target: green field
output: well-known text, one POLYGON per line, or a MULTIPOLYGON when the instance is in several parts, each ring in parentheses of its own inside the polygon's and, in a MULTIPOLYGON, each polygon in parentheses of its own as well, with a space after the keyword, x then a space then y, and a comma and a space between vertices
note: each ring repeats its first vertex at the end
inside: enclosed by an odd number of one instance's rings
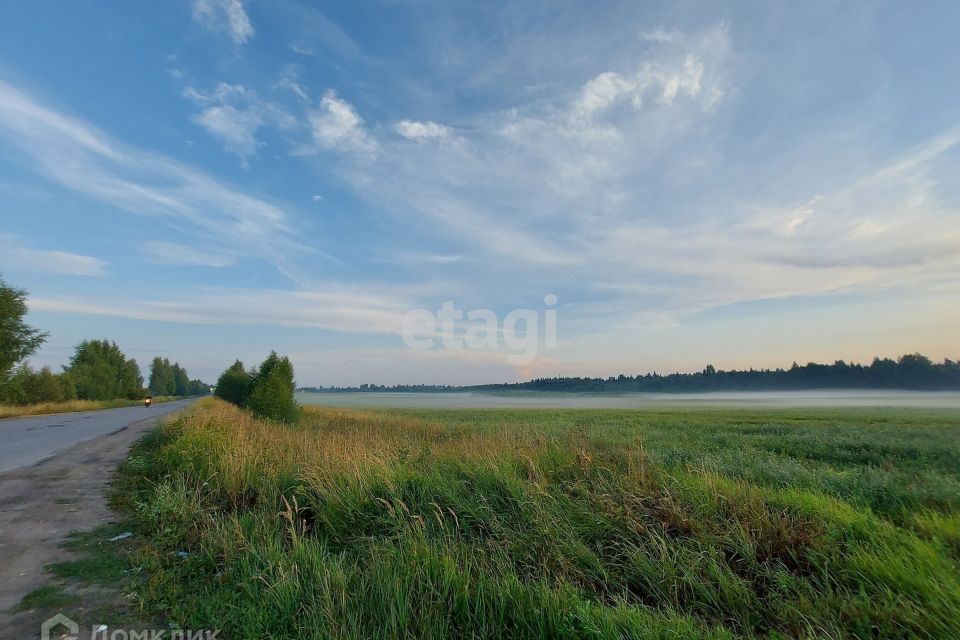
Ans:
POLYGON ((650 411, 572 410, 362 411, 310 408, 293 427, 262 422, 219 400, 203 400, 136 446, 116 483, 115 501, 143 539, 133 559, 141 577, 136 588, 146 612, 163 612, 185 628, 220 628, 228 638, 618 638, 779 637, 802 638, 960 638, 960 412, 914 410, 650 411))

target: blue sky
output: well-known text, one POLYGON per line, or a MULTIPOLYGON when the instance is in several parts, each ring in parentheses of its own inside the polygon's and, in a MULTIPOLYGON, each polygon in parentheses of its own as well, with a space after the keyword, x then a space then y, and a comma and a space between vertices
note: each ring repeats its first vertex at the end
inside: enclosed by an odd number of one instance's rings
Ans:
POLYGON ((955 36, 960 3, 760 2, 391 2, 310 3, 288 0, 68 3, 39 0, 4 5, 0 27, 0 265, 5 280, 31 289, 31 321, 52 334, 33 364, 62 365, 81 338, 110 337, 144 366, 157 353, 182 362, 191 374, 211 380, 237 356, 252 364, 273 349, 292 355, 300 384, 478 383, 550 375, 589 375, 757 366, 923 352, 935 358, 958 357, 960 244, 960 47, 955 36), (558 343, 529 363, 511 363, 507 345, 481 351, 411 350, 399 336, 404 313, 453 300, 460 309, 544 310, 544 295, 558 296, 558 343))

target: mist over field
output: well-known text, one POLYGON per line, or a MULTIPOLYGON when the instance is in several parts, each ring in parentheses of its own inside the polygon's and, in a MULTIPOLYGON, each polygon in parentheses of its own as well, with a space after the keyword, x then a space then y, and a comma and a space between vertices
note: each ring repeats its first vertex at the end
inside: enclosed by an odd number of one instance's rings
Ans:
POLYGON ((951 392, 867 391, 839 391, 773 392, 726 392, 682 394, 641 393, 606 395, 578 393, 562 394, 536 392, 528 393, 449 392, 443 393, 323 393, 299 392, 296 397, 301 404, 333 407, 408 408, 436 409, 537 408, 573 409, 577 408, 612 409, 725 407, 735 408, 776 409, 811 407, 910 407, 940 409, 960 409, 960 393, 951 392))

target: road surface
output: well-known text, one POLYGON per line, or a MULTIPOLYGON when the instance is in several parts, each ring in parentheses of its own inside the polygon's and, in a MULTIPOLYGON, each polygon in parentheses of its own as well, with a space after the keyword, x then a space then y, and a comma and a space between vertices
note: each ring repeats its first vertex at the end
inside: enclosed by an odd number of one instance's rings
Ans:
MULTIPOLYGON (((195 400, 190 399, 146 408, 142 406, 107 410, 0 420, 0 638, 37 638, 41 621, 51 614, 45 610, 11 611, 25 594, 51 581, 44 568, 49 563, 73 558, 73 554, 60 546, 72 531, 88 531, 115 518, 107 506, 106 496, 115 468, 126 458, 131 444, 157 425, 162 417, 183 408, 195 400)), ((85 592, 81 589, 82 603, 87 603, 85 592)))
POLYGON ((37 464, 79 443, 101 436, 118 432, 131 424, 151 418, 165 415, 182 408, 195 400, 189 399, 154 405, 148 408, 140 406, 84 412, 53 414, 0 420, 0 473, 18 468, 37 464))

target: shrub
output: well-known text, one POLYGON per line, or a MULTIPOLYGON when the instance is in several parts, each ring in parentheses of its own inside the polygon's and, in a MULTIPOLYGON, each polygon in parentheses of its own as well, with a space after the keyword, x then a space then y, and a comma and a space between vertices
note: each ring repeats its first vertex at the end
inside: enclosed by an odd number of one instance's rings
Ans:
POLYGON ((293 422, 298 417, 299 407, 294 398, 294 378, 292 365, 287 357, 279 358, 276 353, 272 353, 262 364, 253 384, 253 389, 247 404, 252 413, 258 417, 271 419, 281 422, 293 422))
POLYGON ((71 378, 66 374, 57 375, 53 373, 49 367, 44 367, 38 372, 32 370, 26 365, 20 365, 0 387, 0 402, 16 405, 23 405, 41 403, 59 402, 76 399, 76 390, 71 378))
POLYGON ((293 422, 299 416, 299 407, 294 398, 295 383, 292 364, 287 357, 281 357, 272 351, 256 370, 245 372, 243 363, 238 360, 220 376, 214 393, 219 397, 241 407, 249 409, 255 416, 282 422, 293 422))
POLYGON ((252 382, 251 377, 245 370, 242 362, 237 360, 233 365, 222 373, 216 384, 215 395, 240 407, 245 407, 251 391, 252 382))

